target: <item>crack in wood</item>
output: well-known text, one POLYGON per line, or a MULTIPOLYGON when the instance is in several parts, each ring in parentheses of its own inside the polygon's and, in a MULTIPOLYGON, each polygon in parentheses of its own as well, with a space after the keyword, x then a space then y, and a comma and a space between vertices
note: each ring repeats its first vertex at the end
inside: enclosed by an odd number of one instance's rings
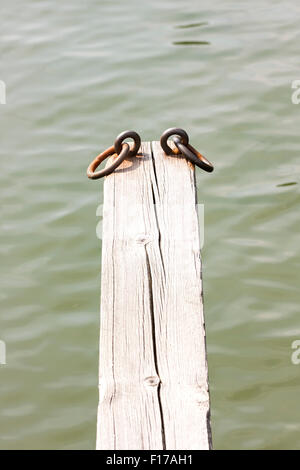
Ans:
POLYGON ((165 436, 164 419, 160 393, 161 389, 161 381, 159 373, 159 369, 157 355, 156 335, 155 322, 155 318, 153 302, 153 287, 151 269, 150 263, 149 256, 147 252, 147 247, 145 247, 146 255, 147 267, 149 283, 150 303, 151 325, 152 338, 153 346, 153 352, 155 368, 158 379, 157 388, 157 395, 161 421, 162 445, 162 449, 165 450, 166 448, 165 436))

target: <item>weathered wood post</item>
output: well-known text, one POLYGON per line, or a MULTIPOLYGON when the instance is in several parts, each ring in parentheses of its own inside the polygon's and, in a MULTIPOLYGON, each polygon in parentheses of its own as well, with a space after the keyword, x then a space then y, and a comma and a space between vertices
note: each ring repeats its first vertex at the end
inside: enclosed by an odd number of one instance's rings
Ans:
POLYGON ((104 192, 100 334, 99 399, 97 434, 97 449, 151 449, 211 449, 210 414, 203 306, 199 231, 196 202, 196 190, 194 166, 181 156, 166 156, 158 142, 142 143, 138 156, 126 160, 110 175, 105 179, 104 192))

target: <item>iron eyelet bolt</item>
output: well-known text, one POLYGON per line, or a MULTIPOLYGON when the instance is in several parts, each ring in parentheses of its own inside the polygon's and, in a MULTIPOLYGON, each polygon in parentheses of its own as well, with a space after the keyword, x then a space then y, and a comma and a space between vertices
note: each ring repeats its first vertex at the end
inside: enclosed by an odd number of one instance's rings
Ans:
POLYGON ((120 153, 122 149, 122 144, 125 139, 129 138, 133 139, 134 143, 134 144, 133 148, 129 151, 129 156, 131 157, 136 156, 140 147, 141 143, 141 139, 138 133, 134 131, 125 131, 120 134, 119 134, 114 143, 114 146, 116 153, 120 153))
POLYGON ((185 156, 185 158, 191 162, 195 165, 208 172, 212 172, 214 169, 213 165, 199 152, 193 147, 189 144, 189 140, 188 135, 183 129, 177 128, 170 128, 165 131, 162 135, 160 140, 161 146, 164 151, 167 155, 178 155, 179 153, 185 156), (174 152, 169 146, 167 141, 170 136, 175 135, 174 142, 178 152, 174 152))
POLYGON ((125 131, 119 135, 116 139, 115 144, 107 149, 96 157, 93 161, 89 166, 87 170, 87 174, 88 178, 93 179, 97 179, 101 178, 110 174, 128 157, 135 156, 139 149, 141 142, 140 136, 134 131, 125 131), (96 168, 107 158, 115 154, 119 155, 117 157, 110 166, 99 171, 95 172, 96 168), (134 146, 132 150, 130 148, 128 144, 122 142, 127 138, 132 138, 134 141, 134 146))

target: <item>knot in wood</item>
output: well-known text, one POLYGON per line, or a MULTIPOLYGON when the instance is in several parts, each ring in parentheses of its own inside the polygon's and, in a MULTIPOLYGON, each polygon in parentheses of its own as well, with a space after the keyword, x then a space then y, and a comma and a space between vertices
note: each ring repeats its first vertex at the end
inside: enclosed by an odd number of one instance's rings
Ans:
POLYGON ((138 244, 145 245, 151 241, 151 237, 148 235, 144 233, 140 234, 138 234, 136 238, 136 241, 138 244))
POLYGON ((147 387, 151 386, 152 387, 157 387, 160 383, 161 382, 159 377, 157 376, 151 376, 144 379, 144 383, 147 387))

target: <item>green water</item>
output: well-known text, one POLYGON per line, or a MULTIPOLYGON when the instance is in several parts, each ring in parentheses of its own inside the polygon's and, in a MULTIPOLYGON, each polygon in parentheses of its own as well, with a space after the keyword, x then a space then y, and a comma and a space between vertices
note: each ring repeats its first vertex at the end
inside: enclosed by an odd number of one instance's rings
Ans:
POLYGON ((214 447, 220 449, 300 449, 300 367, 291 363, 291 343, 300 337, 299 310, 299 117, 300 107, 291 103, 291 82, 299 78, 299 2, 266 0, 243 2, 214 0, 210 2, 157 0, 151 2, 78 0, 67 2, 12 0, 1 8, 1 59, 0 77, 7 85, 6 105, 0 105, 1 153, 0 189, 1 193, 1 283, 0 338, 7 344, 7 364, 0 366, 0 449, 93 449, 95 445, 99 320, 100 259, 101 245, 96 236, 96 210, 102 196, 102 182, 90 182, 85 175, 86 167, 94 156, 112 143, 120 131, 131 128, 140 132, 144 140, 157 140, 164 129, 176 125, 188 130, 192 143, 215 164, 215 173, 209 174, 197 170, 199 203, 205 203, 205 242, 203 252, 204 287, 214 447))

